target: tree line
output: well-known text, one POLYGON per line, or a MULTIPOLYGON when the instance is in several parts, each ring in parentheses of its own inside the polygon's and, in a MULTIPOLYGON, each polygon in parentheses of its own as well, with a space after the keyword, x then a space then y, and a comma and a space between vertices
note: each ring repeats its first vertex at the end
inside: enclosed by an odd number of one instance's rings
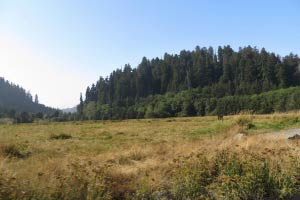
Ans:
POLYGON ((51 108, 39 103, 38 97, 39 96, 35 95, 34 99, 30 92, 27 91, 21 87, 8 81, 1 77, 0 78, 0 118, 12 118, 17 123, 27 123, 31 122, 35 119, 51 118, 55 116, 55 114, 59 110, 51 108))
MULTIPOLYGON (((245 99, 251 100, 250 105, 253 105, 252 101, 258 101, 255 96, 256 95, 270 91, 287 88, 300 85, 300 73, 299 66, 300 60, 298 56, 291 53, 283 57, 267 51, 263 48, 260 50, 254 47, 248 46, 235 51, 229 46, 219 47, 216 51, 212 47, 206 48, 201 48, 197 46, 193 51, 182 50, 179 54, 172 55, 165 53, 163 58, 155 58, 150 60, 144 57, 141 62, 136 68, 132 68, 128 63, 123 68, 115 70, 107 77, 100 77, 96 84, 87 87, 84 101, 82 95, 80 97, 80 102, 77 108, 79 116, 83 119, 120 119, 154 117, 190 116, 199 115, 203 116, 213 114, 230 114, 242 109, 246 109, 246 107, 241 105, 245 101, 249 104, 245 99), (239 105, 239 109, 235 108, 228 108, 228 102, 239 105)), ((278 110, 275 107, 264 105, 265 109, 258 108, 266 99, 262 98, 260 103, 254 105, 250 109, 260 113, 268 113, 278 110)))

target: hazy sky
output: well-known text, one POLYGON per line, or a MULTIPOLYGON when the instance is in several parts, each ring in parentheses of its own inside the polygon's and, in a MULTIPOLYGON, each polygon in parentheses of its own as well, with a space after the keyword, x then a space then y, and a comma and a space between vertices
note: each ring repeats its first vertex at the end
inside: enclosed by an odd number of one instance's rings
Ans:
POLYGON ((80 91, 84 93, 87 86, 97 81, 100 76, 107 76, 114 69, 121 67, 128 62, 134 67, 139 63, 143 56, 150 58, 163 56, 164 52, 177 53, 183 49, 193 50, 196 45, 202 47, 207 46, 230 45, 236 49, 240 46, 253 45, 259 48, 264 47, 268 50, 284 55, 291 52, 299 54, 300 50, 300 1, 296 0, 269 1, 257 0, 246 1, 236 0, 214 0, 117 0, 78 1, 72 0, 40 0, 30 1, 0 0, 0 75, 22 86, 33 94, 38 94, 41 103, 58 108, 72 107, 78 103, 80 91))

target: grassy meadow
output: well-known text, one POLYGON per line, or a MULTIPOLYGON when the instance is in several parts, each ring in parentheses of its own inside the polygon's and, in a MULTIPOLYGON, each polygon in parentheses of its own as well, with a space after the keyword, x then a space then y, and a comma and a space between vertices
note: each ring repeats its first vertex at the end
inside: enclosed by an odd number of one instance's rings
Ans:
POLYGON ((247 113, 234 116, 226 116, 223 121, 219 120, 215 116, 201 117, 132 120, 116 121, 99 121, 52 123, 43 122, 29 124, 7 125, 0 125, 0 199, 42 199, 86 200, 99 199, 299 199, 300 189, 300 162, 297 139, 293 140, 288 140, 286 135, 290 130, 297 131, 300 126, 300 112, 266 115, 251 115, 247 113))

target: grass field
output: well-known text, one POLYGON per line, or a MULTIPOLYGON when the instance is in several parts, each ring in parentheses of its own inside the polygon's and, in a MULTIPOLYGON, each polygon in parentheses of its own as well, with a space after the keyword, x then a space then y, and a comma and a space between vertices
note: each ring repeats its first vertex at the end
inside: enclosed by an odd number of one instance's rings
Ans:
POLYGON ((283 199, 296 198, 300 191, 300 163, 298 149, 298 141, 289 141, 285 134, 288 130, 300 128, 300 113, 288 113, 268 115, 249 115, 248 113, 235 116, 226 116, 223 121, 218 121, 216 117, 175 118, 115 121, 99 121, 56 123, 39 123, 15 125, 0 125, 0 199, 107 199, 283 199))

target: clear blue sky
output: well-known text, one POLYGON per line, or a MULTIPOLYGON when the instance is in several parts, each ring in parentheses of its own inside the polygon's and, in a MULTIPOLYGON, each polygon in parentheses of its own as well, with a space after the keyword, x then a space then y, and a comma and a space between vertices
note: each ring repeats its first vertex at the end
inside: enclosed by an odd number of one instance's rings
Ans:
POLYGON ((139 63, 143 56, 150 58, 163 56, 164 52, 177 53, 183 49, 192 50, 197 44, 201 47, 225 45, 229 44, 236 49, 240 46, 252 45, 259 48, 264 47, 268 50, 283 55, 291 52, 299 54, 300 50, 300 1, 294 0, 277 1, 265 0, 253 0, 249 1, 233 0, 183 0, 179 1, 155 0, 108 0, 86 1, 39 0, 31 1, 0 0, 0 75, 23 86, 34 94, 38 92, 41 102, 54 107, 70 107, 78 103, 79 93, 84 91, 86 87, 97 80, 99 76, 107 76, 113 70, 129 62, 134 68, 139 63))

